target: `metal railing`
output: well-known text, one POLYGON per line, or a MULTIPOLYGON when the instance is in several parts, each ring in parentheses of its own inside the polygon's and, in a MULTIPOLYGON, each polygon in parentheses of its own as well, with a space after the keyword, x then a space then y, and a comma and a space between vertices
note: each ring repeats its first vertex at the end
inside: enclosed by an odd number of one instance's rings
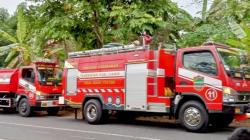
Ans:
POLYGON ((76 52, 72 52, 68 54, 69 58, 74 58, 81 57, 92 56, 108 54, 111 54, 120 53, 133 51, 144 50, 148 47, 141 46, 137 46, 133 44, 130 45, 125 45, 116 47, 104 48, 92 50, 82 51, 76 52))

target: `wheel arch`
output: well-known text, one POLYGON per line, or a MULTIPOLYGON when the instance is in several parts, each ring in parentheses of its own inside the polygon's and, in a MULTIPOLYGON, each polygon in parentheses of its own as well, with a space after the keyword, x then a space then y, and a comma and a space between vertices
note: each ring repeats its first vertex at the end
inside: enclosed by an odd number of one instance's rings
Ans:
POLYGON ((82 108, 84 108, 84 106, 87 102, 88 101, 92 99, 98 100, 103 108, 104 101, 103 97, 100 95, 96 94, 92 95, 94 94, 89 94, 85 95, 85 96, 82 102, 82 108))
POLYGON ((178 119, 179 115, 179 113, 181 106, 185 103, 189 101, 197 101, 203 105, 206 111, 208 111, 208 110, 207 106, 205 102, 200 95, 193 93, 182 93, 181 95, 181 99, 179 101, 177 105, 175 105, 174 114, 176 119, 178 119))
POLYGON ((16 107, 18 107, 19 103, 21 100, 21 99, 25 98, 28 99, 28 96, 24 94, 19 94, 18 96, 17 94, 16 101, 16 107))

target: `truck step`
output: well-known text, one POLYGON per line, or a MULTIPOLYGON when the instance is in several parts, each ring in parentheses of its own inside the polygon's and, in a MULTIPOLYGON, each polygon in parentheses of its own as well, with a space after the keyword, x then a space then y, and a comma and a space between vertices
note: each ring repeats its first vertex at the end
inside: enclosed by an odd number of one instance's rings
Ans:
POLYGON ((11 107, 11 99, 9 98, 0 98, 0 107, 11 107))

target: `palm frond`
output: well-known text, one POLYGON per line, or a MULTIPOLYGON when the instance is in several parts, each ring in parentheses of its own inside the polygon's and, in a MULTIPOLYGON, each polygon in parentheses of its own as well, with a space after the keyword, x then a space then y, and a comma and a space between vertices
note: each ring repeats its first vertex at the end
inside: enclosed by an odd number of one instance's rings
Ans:
POLYGON ((55 54, 56 54, 64 49, 65 48, 59 47, 57 48, 56 48, 48 50, 44 57, 47 58, 55 54))
POLYGON ((9 41, 13 43, 16 43, 17 42, 16 38, 12 36, 6 32, 2 30, 0 30, 0 36, 1 38, 9 41))
POLYGON ((10 53, 8 52, 12 49, 14 49, 18 47, 18 44, 11 44, 9 45, 0 47, 0 56, 7 55, 5 54, 10 53))
POLYGON ((9 63, 15 56, 16 58, 16 56, 18 52, 15 50, 11 50, 7 56, 4 61, 5 63, 9 63))
POLYGON ((16 31, 17 37, 19 42, 22 43, 24 42, 27 35, 27 24, 25 18, 24 12, 24 8, 21 6, 19 7, 18 8, 18 13, 17 20, 18 18, 17 29, 17 33, 16 31))
POLYGON ((19 61, 18 57, 15 57, 15 58, 11 60, 9 64, 8 63, 7 68, 14 68, 19 64, 21 64, 19 61))

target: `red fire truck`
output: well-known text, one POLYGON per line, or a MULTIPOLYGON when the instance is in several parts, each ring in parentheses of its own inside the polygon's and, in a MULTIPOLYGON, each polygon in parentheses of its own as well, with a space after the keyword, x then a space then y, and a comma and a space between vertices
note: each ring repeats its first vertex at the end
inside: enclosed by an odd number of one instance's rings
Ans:
POLYGON ((74 108, 81 108, 86 121, 91 124, 96 124, 101 122, 109 112, 135 112, 145 114, 169 115, 179 120, 182 125, 189 131, 204 131, 211 125, 218 127, 224 127, 229 125, 233 120, 235 116, 244 114, 250 111, 250 69, 248 60, 243 53, 224 45, 211 43, 207 43, 201 47, 185 48, 175 51, 167 50, 160 48, 157 50, 148 49, 148 47, 131 45, 114 47, 85 51, 69 53, 69 59, 66 59, 62 82, 63 86, 62 97, 59 98, 59 104, 66 104, 74 108))
POLYGON ((26 117, 31 114, 33 110, 47 110, 48 114, 53 115, 57 114, 59 110, 58 99, 61 94, 62 88, 61 83, 54 79, 54 75, 56 71, 56 64, 54 63, 40 62, 36 62, 29 66, 21 67, 17 69, 0 69, 0 107, 6 112, 12 112, 17 110, 21 116, 26 117))

